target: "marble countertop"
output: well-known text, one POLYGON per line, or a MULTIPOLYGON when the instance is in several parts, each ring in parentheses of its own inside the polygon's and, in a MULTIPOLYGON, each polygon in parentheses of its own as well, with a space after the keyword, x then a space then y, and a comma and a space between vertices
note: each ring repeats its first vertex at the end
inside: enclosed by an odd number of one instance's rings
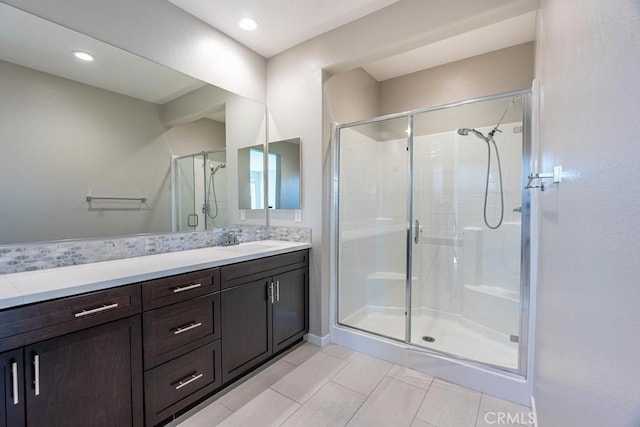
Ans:
POLYGON ((0 276, 0 309, 88 292, 209 268, 310 248, 310 243, 268 240, 240 244, 235 246, 206 248, 101 262, 65 267, 10 274, 0 276))

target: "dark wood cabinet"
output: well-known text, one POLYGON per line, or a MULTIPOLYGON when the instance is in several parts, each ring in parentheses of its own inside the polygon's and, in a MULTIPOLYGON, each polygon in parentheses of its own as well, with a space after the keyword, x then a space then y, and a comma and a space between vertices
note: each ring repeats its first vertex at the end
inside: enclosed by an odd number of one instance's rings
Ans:
POLYGON ((271 337, 273 308, 270 300, 271 280, 259 280, 222 291, 222 311, 223 359, 223 381, 226 383, 270 357, 272 353, 272 341, 271 337))
POLYGON ((143 307, 145 424, 150 427, 163 422, 193 403, 218 389, 222 386, 221 369, 221 323, 220 268, 215 268, 174 276, 142 283, 143 307))
POLYGON ((187 352, 198 348, 221 337, 220 312, 220 292, 199 297, 169 306, 145 312, 143 316, 144 342, 144 359, 145 369, 149 369, 162 363, 166 362, 187 352))
POLYGON ((24 393, 25 385, 23 380, 24 376, 23 349, 20 349, 0 354, 0 363, 2 378, 2 391, 0 395, 2 398, 0 409, 0 427, 20 426, 24 426, 25 406, 25 397, 24 393))
POLYGON ((308 330, 308 249, 239 263, 12 308, 0 311, 0 370, 2 385, 0 396, 0 427, 65 426, 153 426, 172 418, 176 414, 219 390, 225 385, 301 339, 308 330))
POLYGON ((273 352, 276 353, 285 348, 297 340, 308 331, 308 317, 307 313, 308 301, 308 268, 295 270, 275 276, 273 279, 275 283, 275 301, 273 305, 273 352))
POLYGON ((140 316, 135 316, 28 346, 24 348, 26 388, 26 420, 28 426, 127 426, 143 426, 142 400, 142 357, 140 316))
POLYGON ((224 384, 231 381, 302 338, 308 332, 308 250, 270 257, 257 260, 222 267, 221 317, 222 327, 222 374, 224 384))
POLYGON ((82 426, 143 425, 142 372, 141 298, 139 285, 130 285, 0 311, 0 350, 12 349, 0 355, 3 385, 1 394, 0 425, 9 427, 36 426, 82 426))
POLYGON ((220 388, 223 383, 220 374, 221 370, 220 341, 218 340, 155 368, 145 372, 146 424, 152 426, 166 419, 182 409, 220 388))

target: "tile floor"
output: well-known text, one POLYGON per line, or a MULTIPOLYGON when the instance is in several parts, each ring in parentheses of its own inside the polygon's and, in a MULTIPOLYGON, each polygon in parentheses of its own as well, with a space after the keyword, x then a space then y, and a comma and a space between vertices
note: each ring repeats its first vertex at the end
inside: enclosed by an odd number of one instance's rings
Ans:
POLYGON ((321 348, 305 343, 213 401, 204 404, 172 423, 181 427, 238 426, 242 427, 263 426, 367 426, 457 427, 512 426, 521 425, 497 421, 499 413, 508 413, 526 422, 529 412, 528 408, 434 378, 428 375, 334 345, 321 348))

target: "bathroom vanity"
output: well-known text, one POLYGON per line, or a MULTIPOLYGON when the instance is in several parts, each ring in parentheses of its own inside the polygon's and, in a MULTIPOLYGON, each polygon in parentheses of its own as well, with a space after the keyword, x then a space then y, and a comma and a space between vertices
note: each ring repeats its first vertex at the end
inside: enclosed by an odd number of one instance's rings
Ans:
POLYGON ((69 426, 104 425, 156 425, 224 387, 301 339, 308 332, 309 243, 269 242, 249 242, 238 246, 209 248, 49 270, 3 276, 5 280, 22 293, 23 303, 9 308, 7 301, 0 301, 6 308, 0 311, 0 362, 2 378, 2 403, 0 407, 0 426, 64 425, 69 426), (38 283, 47 276, 50 283, 38 283), (71 286, 64 287, 65 278, 71 286))

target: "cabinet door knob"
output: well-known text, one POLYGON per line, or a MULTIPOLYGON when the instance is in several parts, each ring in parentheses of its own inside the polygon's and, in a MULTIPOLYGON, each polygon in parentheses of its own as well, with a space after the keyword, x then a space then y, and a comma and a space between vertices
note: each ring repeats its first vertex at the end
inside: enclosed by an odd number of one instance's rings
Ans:
POLYGON ((279 302, 280 298, 280 285, 279 281, 276 281, 276 301, 279 302))
POLYGON ((269 287, 269 297, 271 301, 272 305, 274 302, 274 286, 273 282, 270 282, 269 287))
POLYGON ((13 404, 18 406, 19 402, 19 398, 18 377, 18 367, 17 362, 12 362, 11 366, 12 384, 13 404))

